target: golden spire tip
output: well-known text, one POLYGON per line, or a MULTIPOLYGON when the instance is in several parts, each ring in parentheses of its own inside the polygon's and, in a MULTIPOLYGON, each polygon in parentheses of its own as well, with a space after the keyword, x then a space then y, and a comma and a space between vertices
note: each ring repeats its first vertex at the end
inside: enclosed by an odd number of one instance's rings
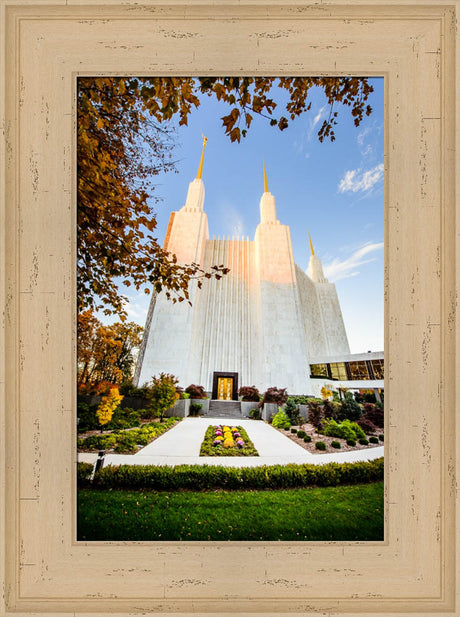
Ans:
POLYGON ((309 241, 311 253, 311 255, 314 255, 315 254, 314 251, 311 238, 310 233, 308 230, 309 241))
POLYGON ((267 178, 266 169, 264 160, 263 160, 264 178, 264 192, 269 192, 267 178))
POLYGON ((203 142, 203 146, 202 150, 201 157, 197 174, 196 179, 201 179, 202 177, 203 164, 204 158, 204 154, 207 141, 207 137, 205 137, 202 133, 203 142))

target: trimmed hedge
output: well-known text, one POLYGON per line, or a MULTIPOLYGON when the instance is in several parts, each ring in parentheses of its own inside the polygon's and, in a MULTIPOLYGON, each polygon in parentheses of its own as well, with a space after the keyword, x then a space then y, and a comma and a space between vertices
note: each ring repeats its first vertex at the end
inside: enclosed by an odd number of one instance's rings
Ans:
POLYGON ((77 465, 77 482, 78 486, 83 487, 90 485, 90 477, 94 468, 93 464, 89 463, 79 462, 77 465))
POLYGON ((337 486, 343 484, 363 484, 382 480, 384 473, 384 457, 370 461, 350 463, 328 463, 323 465, 305 464, 295 464, 251 467, 231 467, 207 465, 182 465, 176 466, 132 465, 108 466, 98 471, 95 476, 93 486, 105 489, 115 488, 138 489, 167 490, 187 489, 194 490, 205 490, 219 488, 230 490, 243 489, 276 489, 315 486, 337 486))
POLYGON ((305 443, 307 443, 311 442, 311 436, 309 435, 305 435, 304 438, 303 437, 305 443))
POLYGON ((326 450, 326 443, 322 441, 317 441, 315 444, 315 448, 322 451, 326 450))

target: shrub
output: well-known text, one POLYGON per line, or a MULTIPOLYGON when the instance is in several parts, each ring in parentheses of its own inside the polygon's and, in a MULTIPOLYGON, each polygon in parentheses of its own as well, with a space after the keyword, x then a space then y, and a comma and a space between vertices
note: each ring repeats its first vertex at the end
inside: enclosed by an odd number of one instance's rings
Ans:
POLYGON ((374 403, 376 402, 376 398, 374 393, 372 392, 365 392, 363 395, 363 399, 365 403, 374 403))
POLYGON ((131 381, 126 381, 121 384, 119 390, 120 394, 129 397, 143 398, 147 398, 149 389, 146 385, 140 388, 133 385, 131 381))
POLYGON ((242 398, 243 401, 252 402, 260 402, 260 394, 258 389, 254 386, 247 386, 241 387, 238 391, 238 396, 242 398))
POLYGON ((352 447, 356 446, 356 440, 351 439, 347 439, 346 443, 348 443, 346 444, 352 447))
POLYGON ((378 436, 379 440, 383 442, 384 440, 384 436, 385 435, 381 434, 378 436))
POLYGON ((345 396, 345 400, 341 404, 337 414, 339 420, 343 420, 347 419, 352 421, 356 421, 360 418, 362 414, 362 410, 359 404, 354 400, 353 395, 348 391, 345 396))
POLYGON ((365 434, 361 428, 357 423, 345 420, 339 424, 335 420, 331 419, 329 420, 324 420, 323 434, 348 440, 355 440, 359 438, 364 438, 365 434))
POLYGON ((99 422, 97 417, 96 412, 97 405, 89 405, 85 403, 78 403, 77 406, 78 428, 78 432, 85 432, 91 430, 95 430, 100 428, 99 422))
POLYGON ((322 401, 323 414, 324 418, 331 418, 335 420, 339 419, 338 418, 338 404, 327 399, 326 399, 322 401))
POLYGON ((307 443, 311 442, 311 436, 309 435, 305 435, 304 438, 303 437, 305 443, 307 443))
POLYGON ((298 430, 297 432, 297 436, 301 438, 304 438, 306 436, 306 432, 302 430, 298 430))
POLYGON ((289 397, 284 407, 284 410, 290 421, 292 425, 301 425, 303 421, 302 417, 300 416, 299 409, 298 405, 289 397))
POLYGON ((366 434, 371 434, 375 432, 376 428, 374 424, 368 419, 366 415, 363 415, 357 422, 358 425, 363 429, 366 434))
POLYGON ((114 412, 121 402, 123 396, 119 394, 118 388, 119 387, 115 386, 110 389, 107 395, 102 396, 99 404, 96 410, 96 414, 102 431, 104 425, 108 424, 111 420, 114 412))
POLYGON ((275 415, 272 421, 272 425, 276 428, 280 428, 289 429, 290 425, 290 421, 283 410, 279 407, 278 413, 275 415))
POLYGON ((259 407, 262 407, 264 403, 274 403, 280 406, 284 405, 287 401, 288 395, 285 388, 270 387, 266 391, 263 396, 262 400, 259 404, 259 407))
POLYGON ((80 441, 82 449, 97 450, 105 450, 113 448, 117 442, 117 437, 113 434, 109 434, 105 435, 96 435, 88 437, 80 441))
POLYGON ((289 488, 311 486, 336 486, 342 484, 354 484, 381 481, 384 474, 384 457, 372 461, 349 463, 328 463, 324 465, 310 464, 294 464, 252 467, 232 467, 208 465, 180 465, 176 466, 138 465, 106 466, 96 473, 93 486, 104 489, 117 488, 163 490, 191 489, 196 490, 206 490, 220 488, 228 490, 289 488))
POLYGON ((364 416, 367 420, 371 422, 376 426, 383 429, 384 423, 384 411, 376 405, 371 403, 364 403, 364 416))
POLYGON ((284 429, 285 431, 289 432, 290 428, 289 426, 285 426, 284 429))
POLYGON ((203 404, 195 403, 191 403, 189 409, 189 415, 193 417, 196 417, 200 415, 203 406, 201 405, 203 404))
POLYGON ((315 401, 322 403, 321 399, 316 398, 310 395, 290 395, 289 398, 291 400, 298 405, 307 405, 310 400, 317 400, 315 401))
POLYGON ((261 420, 260 411, 258 408, 254 408, 249 411, 249 417, 256 420, 261 420))
POLYGON ((338 449, 342 448, 341 447, 341 446, 340 442, 336 441, 332 441, 331 443, 331 447, 338 449))
POLYGON ((189 394, 191 399, 192 398, 197 399, 202 399, 206 398, 206 393, 203 386, 199 385, 191 384, 185 390, 185 392, 189 394))
POLYGON ((94 467, 92 463, 79 462, 77 465, 77 485, 80 487, 87 487, 91 484, 90 480, 94 467))
POLYGON ((108 424, 107 423, 107 428, 111 430, 118 429, 123 429, 136 427, 140 425, 140 414, 132 409, 130 408, 122 408, 118 407, 114 412, 112 418, 108 424))
POLYGON ((293 428, 290 429, 291 433, 295 434, 297 433, 297 429, 293 428))
POLYGON ((153 414, 158 417, 162 421, 167 410, 174 406, 179 397, 176 388, 178 380, 174 375, 161 372, 158 377, 154 376, 152 378, 152 385, 149 390, 148 397, 153 414))
POLYGON ((359 444, 364 445, 368 445, 369 443, 369 441, 365 438, 360 438, 359 440, 359 444))
POLYGON ((322 441, 317 441, 315 444, 315 448, 319 450, 326 450, 326 443, 322 441))
POLYGON ((372 443, 379 443, 379 439, 377 437, 373 436, 372 436, 369 438, 369 442, 372 443))
POLYGON ((319 430, 322 426, 322 409, 320 403, 314 399, 310 399, 308 403, 308 421, 319 430))

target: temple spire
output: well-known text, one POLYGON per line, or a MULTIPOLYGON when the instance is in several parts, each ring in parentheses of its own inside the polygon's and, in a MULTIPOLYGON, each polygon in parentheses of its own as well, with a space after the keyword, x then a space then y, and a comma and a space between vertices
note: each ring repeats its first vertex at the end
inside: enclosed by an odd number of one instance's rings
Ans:
POLYGON ((313 247, 311 238, 310 233, 308 230, 309 241, 311 253, 311 255, 315 255, 313 247))
POLYGON ((263 161, 264 179, 264 192, 267 193, 269 192, 267 178, 266 169, 264 159, 263 161))
POLYGON ((207 138, 203 135, 202 134, 203 142, 203 146, 202 150, 201 157, 197 174, 196 179, 201 179, 202 177, 203 164, 204 158, 204 154, 207 141, 207 138))

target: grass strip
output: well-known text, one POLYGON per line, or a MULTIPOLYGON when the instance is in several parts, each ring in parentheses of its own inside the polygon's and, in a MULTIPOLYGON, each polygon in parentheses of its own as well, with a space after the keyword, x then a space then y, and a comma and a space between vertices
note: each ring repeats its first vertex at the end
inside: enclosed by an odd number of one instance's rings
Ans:
POLYGON ((384 526, 384 500, 383 481, 364 485, 267 491, 166 492, 80 489, 78 495, 78 539, 100 541, 182 541, 186 540, 205 541, 209 540, 256 541, 376 541, 383 540, 384 526))

